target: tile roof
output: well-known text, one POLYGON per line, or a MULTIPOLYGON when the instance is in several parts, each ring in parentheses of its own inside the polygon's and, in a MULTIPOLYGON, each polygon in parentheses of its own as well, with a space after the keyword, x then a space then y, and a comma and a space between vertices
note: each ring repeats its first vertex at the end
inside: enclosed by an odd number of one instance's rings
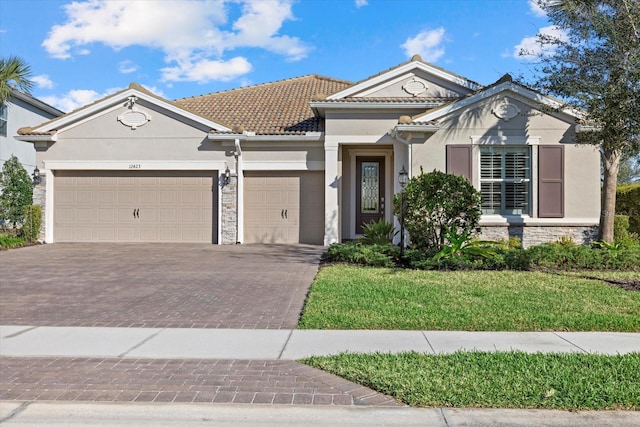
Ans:
POLYGON ((308 75, 294 78, 176 100, 174 103, 209 119, 236 128, 240 128, 258 134, 303 134, 307 132, 324 132, 324 119, 315 116, 309 104, 313 100, 322 98, 350 87, 353 83, 317 75, 308 75))

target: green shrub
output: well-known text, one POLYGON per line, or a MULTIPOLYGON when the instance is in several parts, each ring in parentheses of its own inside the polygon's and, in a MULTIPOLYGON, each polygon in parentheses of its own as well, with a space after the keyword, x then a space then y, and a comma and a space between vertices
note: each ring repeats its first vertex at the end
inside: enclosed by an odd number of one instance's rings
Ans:
POLYGON ((446 242, 438 253, 432 258, 436 261, 454 258, 460 258, 465 256, 470 257, 479 257, 489 259, 497 255, 494 249, 499 244, 496 242, 471 239, 471 231, 464 231, 458 234, 455 225, 450 228, 446 227, 446 242))
POLYGON ((24 237, 15 236, 10 234, 0 233, 0 247, 5 248, 12 248, 24 246, 26 242, 24 237))
POLYGON ((625 215, 629 217, 629 225, 628 230, 633 233, 640 235, 640 183, 618 186, 616 194, 616 214, 625 215))
POLYGON ((366 244, 380 245, 391 244, 394 236, 398 232, 395 232, 393 224, 386 222, 383 218, 378 221, 374 221, 363 225, 363 237, 362 242, 366 244))
POLYGON ((640 239, 637 233, 632 233, 629 231, 630 225, 630 218, 626 215, 616 215, 614 218, 614 243, 622 248, 631 248, 640 246, 640 239))
POLYGON ((12 156, 3 165, 0 175, 0 188, 2 188, 2 192, 0 192, 0 219, 5 220, 10 228, 14 228, 23 222, 24 218, 24 207, 32 204, 33 187, 31 178, 19 161, 16 156, 12 156))
POLYGON ((380 245, 368 245, 357 242, 348 242, 346 243, 335 243, 329 246, 327 253, 327 260, 334 262, 344 262, 369 266, 382 267, 395 267, 394 259, 399 255, 399 248, 395 247, 390 244, 380 245))
POLYGON ((21 230, 21 234, 27 241, 32 242, 37 240, 39 236, 41 224, 42 214, 41 206, 36 205, 24 206, 24 221, 21 230))
MULTIPOLYGON (((405 227, 410 236, 411 244, 418 248, 424 248, 441 247, 445 242, 446 227, 450 229, 454 226, 460 234, 466 232, 474 232, 479 229, 478 225, 481 213, 481 194, 463 177, 448 174, 434 170, 433 172, 425 174, 421 171, 420 175, 409 180, 404 192, 404 217, 405 227)), ((402 202, 402 193, 397 193, 394 198, 394 212, 396 216, 400 217, 402 202)))
POLYGON ((569 246, 556 243, 547 243, 535 246, 526 250, 528 267, 530 269, 543 268, 541 269, 564 270, 573 270, 577 269, 596 270, 606 269, 613 270, 640 270, 640 250, 622 248, 618 250, 608 250, 596 249, 582 245, 569 246))

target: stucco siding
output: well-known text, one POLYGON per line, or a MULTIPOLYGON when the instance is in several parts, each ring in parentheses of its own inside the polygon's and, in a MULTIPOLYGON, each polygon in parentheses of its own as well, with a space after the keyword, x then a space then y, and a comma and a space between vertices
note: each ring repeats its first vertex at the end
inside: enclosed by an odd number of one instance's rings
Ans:
POLYGON ((438 97, 449 98, 463 96, 471 91, 464 91, 458 86, 439 78, 416 69, 416 73, 409 73, 402 78, 393 80, 382 84, 373 90, 364 91, 353 96, 360 97, 413 97, 413 95, 402 88, 408 83, 414 81, 424 82, 425 88, 424 92, 419 93, 419 97, 438 97))
POLYGON ((7 136, 0 136, 0 168, 12 155, 16 156, 30 174, 36 166, 36 155, 33 144, 15 139, 18 129, 22 127, 37 125, 54 117, 53 115, 39 109, 20 99, 14 97, 10 97, 7 103, 7 136))
MULTIPOLYGON (((537 146, 563 144, 565 148, 565 218, 597 218, 599 214, 599 154, 595 147, 574 144, 575 136, 573 123, 559 114, 550 115, 535 109, 514 97, 509 96, 508 102, 518 108, 519 112, 517 116, 505 121, 495 116, 492 111, 504 102, 505 96, 501 95, 471 106, 459 114, 454 114, 440 121, 441 129, 423 143, 412 145, 412 168, 414 175, 419 173, 421 166, 426 173, 435 169, 446 171, 446 144, 475 144, 472 151, 473 183, 479 189, 478 171, 479 167, 479 147, 483 145, 526 145, 532 147, 532 188, 535 195, 536 189, 535 179, 537 170, 537 146)), ((534 199, 530 215, 536 216, 536 203, 534 199)))

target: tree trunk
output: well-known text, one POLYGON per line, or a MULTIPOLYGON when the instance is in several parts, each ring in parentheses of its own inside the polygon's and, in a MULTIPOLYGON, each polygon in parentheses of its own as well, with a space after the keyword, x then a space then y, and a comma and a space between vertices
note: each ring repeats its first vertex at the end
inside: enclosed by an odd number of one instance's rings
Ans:
POLYGON ((617 182, 617 177, 619 169, 621 154, 617 151, 611 152, 603 151, 602 155, 604 174, 604 179, 602 195, 601 213, 599 227, 598 240, 606 242, 613 243, 614 239, 614 225, 617 182))

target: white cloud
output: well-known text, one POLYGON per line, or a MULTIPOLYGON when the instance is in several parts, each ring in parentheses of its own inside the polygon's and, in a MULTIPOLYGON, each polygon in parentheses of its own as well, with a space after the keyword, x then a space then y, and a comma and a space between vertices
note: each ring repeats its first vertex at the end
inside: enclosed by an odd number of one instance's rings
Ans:
POLYGON ((367 5, 368 3, 368 1, 366 0, 355 0, 355 4, 357 8, 359 8, 367 5))
POLYGON ((44 102, 66 112, 74 110, 123 89, 121 88, 113 88, 101 93, 99 93, 93 90, 86 90, 82 89, 72 90, 61 96, 44 96, 38 97, 44 102))
POLYGON ((149 0, 145 1, 125 0, 120 1, 90 0, 86 2, 72 2, 64 7, 68 20, 63 24, 53 26, 42 45, 51 56, 62 59, 88 52, 92 44, 99 43, 117 50, 136 45, 161 50, 165 55, 165 60, 170 66, 162 70, 165 80, 170 80, 172 75, 181 80, 191 77, 198 79, 214 79, 219 75, 226 79, 243 69, 250 70, 245 64, 241 67, 237 57, 227 61, 224 55, 225 51, 243 47, 256 47, 282 55, 289 60, 299 60, 306 56, 311 48, 296 37, 279 33, 284 22, 295 19, 291 9, 293 0, 149 0), (240 4, 240 15, 234 22, 228 23, 229 8, 240 4), (210 71, 216 67, 224 67, 235 69, 232 73, 210 71))
POLYGON ((546 18, 547 14, 544 8, 551 6, 557 6, 563 3, 563 0, 528 0, 529 5, 531 14, 537 17, 546 18))
POLYGON ((405 51, 406 55, 410 57, 415 54, 419 54, 424 61, 434 62, 444 55, 445 51, 444 47, 441 46, 444 41, 445 29, 442 27, 432 30, 424 30, 419 33, 413 38, 408 38, 405 43, 401 46, 405 51))
POLYGON ((202 59, 196 62, 186 61, 179 61, 178 65, 173 67, 166 67, 161 70, 163 74, 162 81, 194 81, 200 83, 205 83, 212 80, 228 81, 248 73, 252 68, 251 64, 243 57, 236 57, 226 61, 202 59))
MULTIPOLYGON (((109 88, 101 93, 93 90, 79 89, 71 90, 61 96, 41 96, 39 97, 42 101, 59 109, 65 112, 69 112, 104 98, 115 93, 123 90, 125 88, 119 87, 112 88, 109 88)), ((163 91, 154 86, 148 86, 143 84, 142 86, 149 91, 157 96, 164 97, 163 91)))
POLYGON ((38 88, 50 89, 54 86, 48 75, 38 75, 31 78, 31 80, 35 83, 38 88))
POLYGON ((540 17, 546 17, 546 13, 540 5, 539 0, 528 0, 529 5, 531 13, 535 16, 540 17))
MULTIPOLYGON (((541 45, 538 41, 538 35, 523 38, 519 44, 515 46, 512 55, 514 58, 522 60, 534 60, 541 55, 552 55, 554 52, 556 47, 553 45, 541 45)), ((568 40, 566 33, 561 29, 555 26, 548 26, 540 29, 538 34, 544 36, 556 39, 563 42, 568 40)))
POLYGON ((129 60, 124 60, 126 61, 121 61, 119 64, 119 72, 123 74, 129 74, 138 70, 138 66, 136 64, 129 60))

